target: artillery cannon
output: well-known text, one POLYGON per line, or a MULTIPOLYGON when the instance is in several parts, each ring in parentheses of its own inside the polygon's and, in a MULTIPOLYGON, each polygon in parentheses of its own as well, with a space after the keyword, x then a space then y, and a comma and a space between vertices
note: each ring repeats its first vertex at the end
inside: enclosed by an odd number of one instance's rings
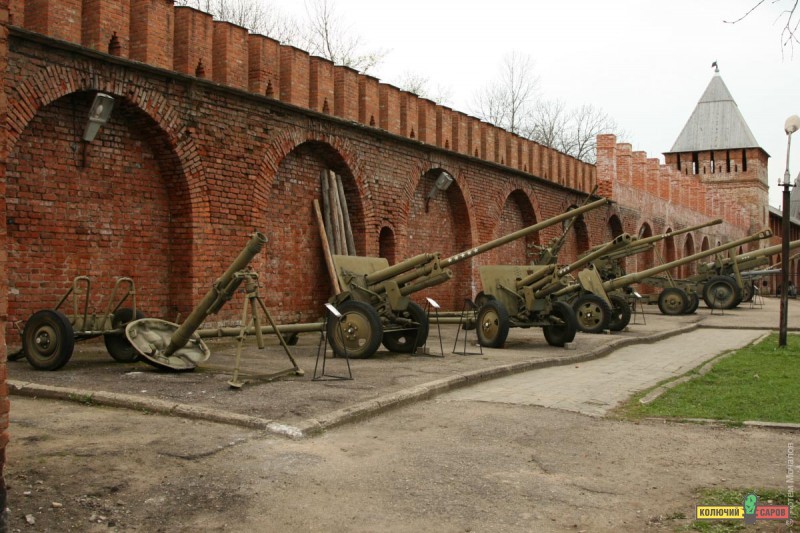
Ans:
MULTIPOLYGON (((689 277, 687 281, 693 282, 698 286, 697 292, 702 295, 704 301, 710 308, 725 309, 735 308, 743 301, 749 301, 753 296, 752 284, 749 279, 764 275, 755 269, 769 264, 769 256, 779 254, 783 251, 780 244, 729 257, 718 257, 713 261, 699 265, 697 274, 689 277)), ((789 242, 789 249, 793 250, 800 247, 800 240, 789 242)))
MULTIPOLYGON (((653 249, 657 243, 668 238, 687 233, 722 223, 722 219, 714 219, 714 220, 701 224, 663 233, 649 237, 632 239, 629 245, 616 250, 611 253, 603 255, 592 262, 594 268, 604 280, 617 278, 626 274, 621 262, 624 258, 646 252, 653 249)), ((586 253, 591 253, 598 247, 594 247, 586 253)))
POLYGON ((595 258, 627 244, 631 238, 626 233, 595 251, 560 269, 555 264, 522 266, 508 265, 483 266, 480 270, 483 291, 477 316, 477 334, 481 344, 490 347, 499 347, 503 345, 511 327, 542 327, 545 338, 550 345, 561 346, 573 340, 578 328, 594 331, 598 326, 595 322, 599 320, 599 327, 603 329, 607 326, 610 314, 610 306, 594 294, 581 295, 577 298, 556 298, 555 293, 572 283, 570 273, 582 267, 595 258))
MULTIPOLYGON (((608 280, 603 280, 599 272, 590 266, 579 274, 584 278, 582 285, 594 287, 607 293, 624 289, 635 283, 644 283, 653 284, 653 280, 662 280, 657 275, 668 270, 762 239, 768 238, 773 234, 768 230, 763 231, 686 257, 639 272, 627 274, 608 280)), ((664 287, 657 297, 659 308, 663 314, 673 315, 691 313, 695 311, 699 302, 697 295, 689 284, 682 286, 674 284, 664 287)), ((569 290, 578 290, 578 287, 571 287, 560 294, 563 294, 569 290)), ((630 317, 630 312, 628 308, 626 324, 630 317)))
POLYGON ((390 267, 386 258, 333 255, 332 259, 339 284, 344 290, 330 300, 342 315, 342 320, 328 320, 327 337, 335 354, 358 358, 371 357, 382 343, 391 351, 410 353, 425 342, 428 332, 428 318, 420 306, 409 299, 408 295, 447 281, 453 276, 450 266, 518 239, 607 204, 608 199, 601 199, 442 260, 437 253, 420 254, 390 267))

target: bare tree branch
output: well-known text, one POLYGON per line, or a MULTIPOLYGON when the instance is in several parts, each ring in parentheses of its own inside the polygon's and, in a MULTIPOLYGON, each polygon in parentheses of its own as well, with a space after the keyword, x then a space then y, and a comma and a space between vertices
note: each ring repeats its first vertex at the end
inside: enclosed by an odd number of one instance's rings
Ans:
MULTIPOLYGON (((780 39, 782 52, 788 47, 793 54, 795 44, 800 44, 800 18, 797 11, 800 0, 771 0, 770 5, 781 4, 785 4, 789 6, 778 14, 777 21, 785 17, 785 23, 781 30, 780 39)), ((724 23, 735 24, 740 22, 749 16, 760 7, 768 1, 766 0, 758 0, 749 10, 736 20, 729 21, 723 20, 724 23)))
POLYGON ((434 87, 431 86, 430 79, 426 76, 410 71, 405 71, 395 83, 400 89, 411 92, 419 96, 436 102, 443 105, 452 105, 452 101, 453 93, 452 88, 443 86, 439 84, 434 87))
POLYGON ((535 74, 533 61, 529 56, 515 52, 511 52, 504 58, 497 81, 489 84, 479 92, 474 100, 472 112, 480 118, 505 129, 513 133, 518 134, 529 127, 528 122, 531 111, 532 103, 537 94, 539 79, 535 74))
POLYGON ((229 22, 245 28, 254 33, 259 33, 288 44, 297 44, 300 36, 298 23, 290 17, 271 4, 249 0, 175 0, 175 6, 187 6, 212 14, 216 20, 229 22))
POLYGON ((319 55, 328 59, 336 64, 350 67, 365 73, 379 64, 386 55, 386 51, 379 49, 363 52, 363 44, 359 35, 346 25, 337 12, 334 0, 306 0, 306 9, 308 16, 308 26, 305 35, 305 48, 312 54, 319 55))

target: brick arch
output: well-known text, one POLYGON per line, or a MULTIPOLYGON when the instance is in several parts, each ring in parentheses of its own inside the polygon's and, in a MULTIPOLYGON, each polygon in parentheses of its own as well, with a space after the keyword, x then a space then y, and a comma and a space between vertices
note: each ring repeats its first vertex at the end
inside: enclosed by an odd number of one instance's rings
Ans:
MULTIPOLYGON (((514 188, 506 195, 502 206, 498 214, 489 218, 497 221, 492 230, 490 239, 496 239, 538 223, 538 221, 532 198, 529 193, 519 188, 514 188)), ((531 264, 536 258, 537 247, 540 243, 539 233, 536 232, 506 244, 486 254, 481 264, 531 264)))
MULTIPOLYGON (((636 262, 637 266, 636 271, 642 271, 655 266, 655 255, 652 249, 651 250, 638 254, 636 262)), ((652 222, 646 220, 641 222, 637 231, 637 237, 646 238, 654 235, 652 222)))
MULTIPOLYGON (((695 238, 691 232, 686 235, 682 248, 683 251, 681 257, 684 258, 696 254, 695 238)), ((695 262, 690 262, 692 263, 684 264, 681 268, 681 277, 688 277, 695 273, 695 262)))
MULTIPOLYGON (((276 168, 268 167, 270 173, 262 179, 257 179, 253 185, 257 191, 253 205, 255 224, 263 228, 270 241, 279 243, 279 247, 267 245, 267 252, 262 260, 254 262, 256 267, 266 272, 265 284, 271 288, 266 298, 269 307, 277 310, 279 322, 313 322, 320 314, 324 303, 331 295, 331 282, 325 263, 313 201, 318 199, 323 209, 321 175, 331 171, 340 178, 345 194, 357 255, 375 255, 380 247, 380 224, 366 224, 365 219, 364 199, 361 195, 354 175, 341 153, 331 145, 317 140, 306 140, 299 143, 290 137, 277 145, 285 148, 294 147, 281 158, 276 168), (291 264, 302 265, 302 268, 286 269, 291 264)), ((266 161, 271 166, 274 161, 272 157, 266 161)), ((273 150, 269 153, 274 157, 277 152, 273 150)))
POLYGON ((9 146, 11 157, 3 183, 2 215, 8 222, 8 248, 15 261, 7 274, 8 286, 14 289, 9 308, 14 320, 25 320, 36 310, 52 307, 77 275, 91 275, 93 288, 89 304, 93 312, 109 296, 114 276, 124 276, 134 278, 138 294, 137 306, 149 316, 174 318, 178 312, 186 314, 193 305, 193 275, 196 267, 191 262, 195 214, 181 164, 175 151, 153 119, 124 97, 118 97, 114 111, 95 142, 83 145, 80 140, 95 91, 75 91, 39 106, 9 146), (53 268, 31 270, 33 265, 51 263, 53 268), (116 173, 106 172, 109 164, 126 170, 116 173), (53 187, 53 176, 59 177, 59 187, 53 187))
POLYGON ((70 94, 86 91, 100 91, 123 100, 139 110, 151 119, 157 134, 180 163, 185 189, 188 195, 187 203, 192 208, 192 235, 193 247, 196 251, 205 239, 204 231, 211 227, 209 198, 201 192, 205 190, 205 174, 198 148, 192 137, 193 128, 186 126, 179 112, 167 102, 162 92, 137 75, 126 70, 94 71, 93 75, 85 75, 78 71, 50 65, 27 79, 15 89, 18 97, 15 101, 10 99, 7 120, 9 128, 7 139, 7 149, 9 154, 22 133, 30 122, 42 108, 70 94))
POLYGON ((371 198, 365 161, 347 139, 318 132, 294 127, 287 127, 278 134, 272 142, 265 146, 259 176, 263 178, 256 181, 254 194, 263 201, 269 201, 270 191, 279 168, 286 156, 303 144, 311 142, 326 146, 337 154, 356 188, 357 194, 363 214, 365 228, 370 229, 370 233, 374 233, 374 239, 367 240, 365 252, 369 254, 377 254, 378 250, 377 240, 381 225, 375 206, 371 198))
MULTIPOLYGON (((412 178, 410 182, 415 184, 413 191, 406 204, 408 210, 401 222, 405 227, 407 248, 401 257, 405 258, 422 253, 440 253, 443 259, 472 248, 478 240, 475 215, 468 207, 473 204, 465 177, 460 172, 453 172, 444 166, 419 161, 412 170, 412 178), (454 179, 454 183, 445 191, 440 191, 426 204, 426 198, 441 170, 448 172, 454 179)), ((451 265, 454 279, 411 296, 418 301, 428 296, 436 300, 444 307, 450 309, 460 308, 460 298, 470 293, 473 285, 473 260, 470 259, 451 265)))
POLYGON ((608 230, 608 236, 610 240, 624 233, 624 228, 620 218, 617 213, 612 213, 608 217, 606 221, 606 227, 608 230))

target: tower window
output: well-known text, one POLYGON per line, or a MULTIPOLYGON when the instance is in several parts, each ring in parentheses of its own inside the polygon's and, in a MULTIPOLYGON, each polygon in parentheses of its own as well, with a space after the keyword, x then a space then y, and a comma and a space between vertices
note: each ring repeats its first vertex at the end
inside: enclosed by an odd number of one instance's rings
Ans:
POLYGON ((745 172, 747 171, 747 164, 746 149, 743 149, 742 152, 742 171, 745 172))
POLYGON ((698 174, 699 164, 698 152, 693 152, 692 155, 692 164, 693 174, 696 175, 698 174))
POLYGON ((730 150, 727 150, 726 153, 726 168, 729 173, 731 170, 731 163, 730 150))

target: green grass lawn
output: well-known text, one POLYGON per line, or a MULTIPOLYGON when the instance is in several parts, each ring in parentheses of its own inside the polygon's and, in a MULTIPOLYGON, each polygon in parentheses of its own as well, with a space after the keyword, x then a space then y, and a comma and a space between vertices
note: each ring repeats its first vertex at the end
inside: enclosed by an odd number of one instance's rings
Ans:
POLYGON ((641 405, 638 400, 642 395, 635 397, 622 409, 622 413, 634 417, 669 417, 715 419, 742 422, 747 420, 800 423, 800 335, 789 335, 786 348, 778 348, 778 334, 773 334, 756 344, 747 347, 721 359, 710 372, 703 376, 698 375, 694 379, 673 388, 648 405, 641 405))

